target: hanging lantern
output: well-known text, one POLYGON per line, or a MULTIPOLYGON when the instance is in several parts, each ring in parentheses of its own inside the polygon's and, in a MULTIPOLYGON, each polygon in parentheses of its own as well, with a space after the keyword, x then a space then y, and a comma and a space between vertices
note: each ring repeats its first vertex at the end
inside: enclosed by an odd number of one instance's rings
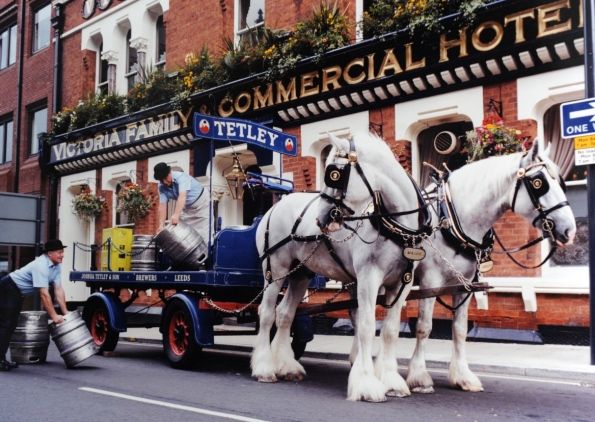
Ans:
POLYGON ((235 157, 233 159, 233 164, 231 170, 226 174, 224 176, 227 182, 231 195, 233 199, 242 199, 244 190, 243 187, 246 177, 240 166, 239 158, 235 157))

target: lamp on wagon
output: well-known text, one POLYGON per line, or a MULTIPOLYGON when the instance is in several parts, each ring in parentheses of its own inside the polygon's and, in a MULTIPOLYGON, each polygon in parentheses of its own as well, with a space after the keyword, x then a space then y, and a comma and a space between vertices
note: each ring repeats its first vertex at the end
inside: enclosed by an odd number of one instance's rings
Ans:
POLYGON ((244 183, 246 180, 246 176, 242 170, 238 156, 233 156, 233 164, 230 171, 225 174, 224 177, 226 179, 231 195, 233 199, 242 199, 244 190, 243 187, 244 183))

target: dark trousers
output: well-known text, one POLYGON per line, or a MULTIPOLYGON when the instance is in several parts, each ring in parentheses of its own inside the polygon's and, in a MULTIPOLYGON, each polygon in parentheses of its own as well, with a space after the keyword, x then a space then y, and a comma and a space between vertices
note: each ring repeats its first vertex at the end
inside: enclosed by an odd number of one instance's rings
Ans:
POLYGON ((16 328, 23 301, 23 296, 14 282, 9 276, 0 279, 0 360, 5 359, 9 345, 10 339, 16 328))

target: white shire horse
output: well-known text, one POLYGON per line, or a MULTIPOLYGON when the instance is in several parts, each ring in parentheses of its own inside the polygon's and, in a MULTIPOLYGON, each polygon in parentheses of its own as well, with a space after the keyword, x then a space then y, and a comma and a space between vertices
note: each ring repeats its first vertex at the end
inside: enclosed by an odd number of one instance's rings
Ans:
MULTIPOLYGON (((395 302, 389 312, 394 315, 394 326, 385 323, 384 331, 387 338, 398 336, 400 310, 412 284, 400 282, 408 272, 412 276, 407 261, 393 259, 402 254, 402 247, 385 237, 366 218, 353 223, 355 233, 345 230, 346 236, 334 237, 323 235, 315 222, 320 209, 340 202, 343 209, 351 209, 356 216, 369 212, 374 193, 381 193, 384 214, 417 209, 419 198, 418 192, 388 146, 379 138, 370 134, 359 134, 348 140, 329 135, 333 146, 328 162, 335 166, 329 177, 343 186, 332 191, 341 198, 333 199, 327 195, 325 199, 313 193, 295 193, 287 196, 267 212, 257 230, 256 239, 258 251, 263 259, 263 268, 268 286, 265 290, 259 310, 260 327, 251 359, 252 376, 262 382, 274 382, 279 378, 301 381, 306 371, 295 358, 291 348, 290 327, 298 305, 304 296, 312 273, 347 282, 358 280, 356 287, 358 303, 356 343, 358 352, 349 375, 347 396, 348 400, 384 401, 386 394, 402 396, 411 394, 405 381, 397 371, 396 354, 391 341, 387 340, 374 364, 372 357, 372 343, 375 332, 375 309, 379 288, 384 285, 388 302, 395 302), (276 308, 278 295, 285 281, 287 285, 286 295, 276 308), (269 333, 274 322, 278 328, 272 343, 269 333)), ((418 213, 398 214, 398 224, 418 229, 418 213)))
MULTIPOLYGON (((559 246, 571 244, 576 232, 575 220, 567 200, 557 166, 546 156, 539 154, 539 144, 536 140, 529 152, 489 158, 466 165, 450 174, 447 180, 443 182, 438 194, 450 199, 450 204, 441 216, 433 215, 434 222, 444 218, 449 220, 450 230, 444 229, 435 233, 430 239, 436 250, 426 243, 427 256, 419 263, 415 273, 421 288, 431 288, 459 282, 455 269, 469 281, 474 278, 479 265, 475 254, 489 257, 491 246, 489 235, 491 227, 509 209, 523 216, 530 221, 559 246), (445 259, 452 265, 451 269, 445 259)), ((452 386, 467 391, 483 391, 481 380, 469 369, 465 347, 469 302, 464 295, 453 296, 454 316, 452 328, 453 349, 449 370, 449 381, 452 386)), ((409 366, 407 382, 413 392, 433 392, 433 383, 425 364, 425 345, 432 328, 432 314, 436 298, 420 300, 416 332, 417 344, 409 366)))

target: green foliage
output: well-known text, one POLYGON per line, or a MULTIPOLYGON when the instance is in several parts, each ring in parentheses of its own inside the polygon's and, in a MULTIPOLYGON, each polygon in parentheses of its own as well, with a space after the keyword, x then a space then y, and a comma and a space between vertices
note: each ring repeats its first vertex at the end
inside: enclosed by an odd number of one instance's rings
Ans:
POLYGON ((476 11, 485 4, 487 0, 458 0, 454 1, 446 0, 378 0, 373 2, 370 7, 364 14, 362 21, 360 22, 365 38, 369 38, 402 29, 407 29, 413 34, 434 34, 446 31, 441 18, 454 13, 460 13, 456 23, 458 28, 471 24, 475 17, 476 11))
POLYGON ((118 204, 117 211, 126 213, 129 221, 135 223, 146 215, 156 202, 154 197, 140 186, 134 183, 128 183, 122 188, 118 194, 118 204))
POLYGON ((169 77, 161 68, 153 71, 140 69, 141 78, 141 82, 137 83, 133 87, 128 93, 126 100, 128 113, 132 113, 137 111, 157 105, 168 103, 176 94, 179 90, 176 78, 169 77))
POLYGON ((104 197, 95 195, 86 190, 82 190, 84 191, 75 196, 72 201, 72 208, 74 213, 81 219, 85 221, 91 221, 100 215, 102 211, 106 208, 106 201, 104 197))
POLYGON ((125 102, 124 101, 125 97, 113 94, 107 95, 100 94, 98 95, 92 95, 82 101, 74 108, 66 108, 52 117, 53 127, 51 134, 55 136, 60 134, 90 126, 120 116, 126 112, 125 102))

